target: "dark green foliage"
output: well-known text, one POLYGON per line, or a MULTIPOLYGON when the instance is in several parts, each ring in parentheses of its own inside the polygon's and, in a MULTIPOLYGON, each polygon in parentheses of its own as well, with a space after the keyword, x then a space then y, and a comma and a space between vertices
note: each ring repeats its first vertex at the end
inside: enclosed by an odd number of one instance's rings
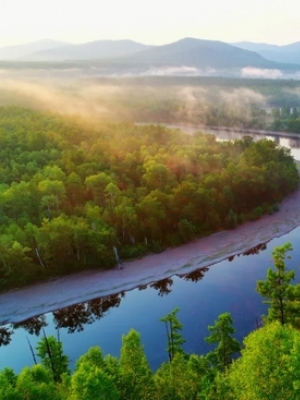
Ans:
POLYGON ((295 279, 295 272, 287 268, 285 261, 286 258, 291 258, 286 254, 292 250, 292 246, 289 242, 281 246, 275 247, 272 253, 273 257, 274 267, 268 269, 266 280, 257 282, 256 290, 266 299, 264 302, 269 305, 268 312, 267 321, 278 321, 283 325, 289 322, 294 323, 297 316, 297 308, 299 305, 299 297, 295 296, 299 286, 292 286, 291 281, 295 279))
POLYGON ((168 344, 167 351, 169 356, 169 360, 171 363, 176 353, 183 353, 182 345, 185 343, 185 340, 180 332, 183 328, 183 326, 180 322, 177 317, 177 313, 179 312, 179 308, 175 308, 172 312, 161 318, 160 319, 165 325, 167 336, 167 340, 168 344))
POLYGON ((44 335, 40 340, 37 345, 36 349, 38 357, 40 357, 42 363, 48 371, 53 377, 54 381, 59 382, 63 374, 68 373, 68 367, 69 361, 67 356, 63 352, 62 343, 57 340, 54 336, 48 336, 44 335))
POLYGON ((205 339, 208 343, 213 344, 217 344, 217 347, 207 355, 207 359, 215 366, 219 368, 220 370, 225 371, 227 366, 231 364, 234 355, 235 355, 239 352, 241 348, 239 342, 231 336, 236 332, 233 326, 233 321, 230 313, 222 313, 218 318, 213 326, 208 326, 208 330, 212 333, 207 337, 205 339))

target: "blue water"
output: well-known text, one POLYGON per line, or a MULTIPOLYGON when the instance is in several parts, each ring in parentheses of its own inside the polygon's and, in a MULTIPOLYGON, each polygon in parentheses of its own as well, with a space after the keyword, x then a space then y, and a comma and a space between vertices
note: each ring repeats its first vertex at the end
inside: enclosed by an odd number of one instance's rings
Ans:
MULTIPOLYGON (((300 227, 288 234, 269 242, 266 249, 257 254, 246 256, 235 257, 231 262, 227 260, 211 266, 201 281, 193 282, 176 276, 172 278, 173 283, 169 287, 170 293, 160 297, 157 290, 148 286, 145 290, 136 289, 126 293, 118 307, 113 307, 108 310, 104 317, 91 324, 83 325, 82 332, 68 333, 68 328, 60 328, 59 332, 65 352, 69 357, 73 368, 75 360, 92 346, 99 345, 104 353, 119 356, 122 336, 132 328, 140 332, 147 356, 152 368, 157 368, 162 362, 167 360, 165 326, 158 320, 176 307, 181 308, 178 316, 184 327, 183 332, 186 342, 184 347, 187 352, 201 354, 205 353, 210 350, 210 346, 203 340, 208 334, 207 326, 212 325, 219 314, 227 311, 231 312, 236 330, 236 337, 240 340, 251 331, 256 328, 256 320, 260 320, 260 316, 266 312, 266 305, 262 303, 262 297, 254 291, 257 279, 265 279, 267 268, 272 265, 272 259, 271 252, 275 246, 281 245, 289 241, 293 244, 292 260, 287 261, 288 266, 296 270, 296 277, 300 275, 298 268, 300 259, 300 227)), ((34 348, 39 337, 27 333, 23 328, 19 328, 14 331, 10 345, 0 347, 0 367, 9 366, 19 372, 24 365, 33 365, 33 359, 26 338, 27 337, 34 348)), ((50 312, 46 317, 48 325, 44 328, 47 335, 58 335, 53 323, 53 316, 50 312)))

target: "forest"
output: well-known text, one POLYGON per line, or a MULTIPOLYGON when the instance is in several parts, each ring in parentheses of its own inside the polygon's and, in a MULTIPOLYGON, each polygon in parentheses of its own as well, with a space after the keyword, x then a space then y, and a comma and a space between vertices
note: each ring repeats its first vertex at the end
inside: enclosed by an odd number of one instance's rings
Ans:
POLYGON ((273 249, 273 267, 269 268, 265 279, 257 282, 256 289, 269 306, 267 315, 263 317, 263 325, 248 335, 241 344, 234 337, 235 331, 231 315, 227 312, 219 315, 213 325, 208 326, 208 335, 205 339, 212 347, 206 355, 187 354, 184 350, 185 339, 182 334, 182 325, 177 314, 181 311, 177 308, 159 319, 166 329, 166 359, 156 371, 152 371, 147 360, 139 333, 132 329, 122 337, 122 345, 119 357, 104 355, 99 347, 93 347, 78 359, 74 370, 70 372, 68 358, 59 339, 49 336, 44 332, 35 349, 29 346, 33 356, 34 366, 25 367, 17 376, 12 369, 5 368, 0 371, 0 399, 5 400, 48 400, 95 400, 99 399, 114 400, 156 399, 161 400, 173 399, 178 400, 267 400, 271 399, 292 400, 299 399, 300 393, 300 349, 299 316, 300 284, 292 284, 296 272, 288 269, 285 262, 293 248, 289 242, 273 249))
POLYGON ((89 119, 76 115, 69 116, 14 106, 0 107, 0 289, 4 290, 56 276, 89 268, 108 268, 116 266, 123 260, 162 250, 220 230, 231 229, 246 221, 255 220, 265 213, 272 213, 278 209, 278 204, 284 197, 298 188, 299 178, 297 169, 289 150, 267 139, 255 142, 248 136, 233 142, 217 142, 214 136, 199 132, 192 136, 157 125, 136 125, 131 122, 112 122, 95 117, 89 119))

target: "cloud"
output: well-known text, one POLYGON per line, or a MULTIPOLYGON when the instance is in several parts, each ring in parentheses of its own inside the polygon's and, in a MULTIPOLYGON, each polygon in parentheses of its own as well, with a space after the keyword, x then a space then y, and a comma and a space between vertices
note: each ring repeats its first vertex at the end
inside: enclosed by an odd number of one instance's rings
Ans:
POLYGON ((140 74, 143 76, 201 76, 209 74, 215 71, 209 70, 205 71, 198 69, 194 67, 182 66, 167 66, 165 67, 153 67, 146 71, 140 74))
POLYGON ((242 77, 249 78, 260 78, 273 79, 277 79, 282 78, 284 74, 280 70, 276 69, 263 69, 251 67, 246 67, 241 70, 241 73, 242 77))

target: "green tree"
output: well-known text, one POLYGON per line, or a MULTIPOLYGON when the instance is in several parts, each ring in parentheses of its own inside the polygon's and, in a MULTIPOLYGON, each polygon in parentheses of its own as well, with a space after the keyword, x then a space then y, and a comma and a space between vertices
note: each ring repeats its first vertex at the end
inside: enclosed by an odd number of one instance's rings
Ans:
POLYGON ((44 337, 40 339, 36 347, 37 355, 41 358, 42 363, 45 367, 52 375, 54 381, 58 382, 61 380, 61 376, 65 373, 69 373, 68 368, 69 361, 67 356, 63 352, 62 343, 53 336, 46 337, 44 333, 44 337))
POLYGON ((21 396, 22 399, 31 400, 59 400, 59 396, 57 392, 55 384, 52 379, 51 375, 47 369, 41 365, 34 365, 32 368, 25 367, 17 378, 16 387, 21 396))
POLYGON ((291 322, 294 318, 293 306, 294 304, 293 288, 291 282, 295 277, 294 271, 289 271, 285 263, 285 258, 292 258, 286 254, 292 250, 292 246, 291 243, 287 243, 281 246, 275 247, 272 253, 274 265, 274 269, 269 268, 267 272, 267 277, 265 281, 258 280, 256 289, 264 298, 268 298, 264 302, 269 305, 267 321, 271 321, 278 320, 283 325, 288 322, 291 322))
POLYGON ((96 347, 91 347, 89 351, 78 360, 76 364, 76 369, 71 378, 71 400, 100 400, 104 399, 109 400, 118 400, 120 397, 114 381, 116 377, 111 375, 106 369, 106 364, 103 358, 100 348, 96 347))
POLYGON ((152 374, 145 355, 143 347, 140 340, 140 335, 135 330, 131 330, 128 334, 122 337, 122 344, 120 362, 120 367, 121 397, 127 400, 149 399, 153 399, 153 391, 154 387, 153 383, 152 374))
POLYGON ((183 353, 182 345, 185 343, 185 340, 180 332, 184 326, 180 322, 177 317, 177 313, 179 312, 180 308, 175 308, 172 312, 161 318, 160 319, 161 322, 164 322, 166 328, 168 345, 167 350, 169 356, 169 360, 171 363, 176 353, 179 352, 183 353))
POLYGON ((234 355, 240 351, 240 345, 238 341, 231 336, 236 332, 233 326, 232 327, 233 321, 231 315, 229 312, 219 315, 213 326, 208 326, 208 330, 212 333, 204 339, 211 344, 218 344, 216 348, 212 351, 207 354, 208 360, 214 365, 221 370, 225 371, 227 366, 231 363, 234 355))
POLYGON ((17 392, 16 385, 16 380, 17 378, 14 373, 11 369, 6 368, 0 372, 0 396, 1 400, 20 400, 22 399, 21 394, 17 392))
POLYGON ((299 350, 300 337, 300 333, 295 329, 289 325, 281 325, 280 322, 273 322, 249 334, 244 341, 245 348, 241 351, 242 357, 235 361, 230 369, 227 379, 227 385, 229 384, 232 399, 247 400, 268 400, 272 399, 289 400, 295 400, 300 398, 300 354, 299 350))

